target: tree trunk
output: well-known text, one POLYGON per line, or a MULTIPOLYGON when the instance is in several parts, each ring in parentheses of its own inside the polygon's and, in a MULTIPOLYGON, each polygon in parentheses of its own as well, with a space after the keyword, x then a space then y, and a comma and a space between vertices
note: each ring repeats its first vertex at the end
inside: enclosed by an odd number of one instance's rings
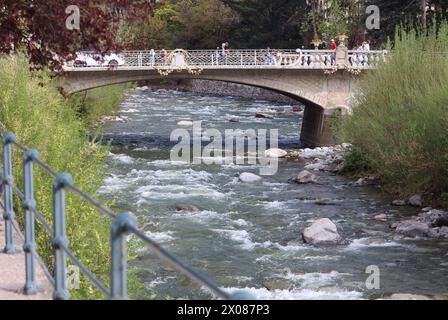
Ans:
POLYGON ((313 20, 313 38, 317 38, 317 14, 318 14, 316 9, 316 1, 314 0, 312 2, 313 20))
POLYGON ((421 0, 422 19, 422 24, 423 28, 426 28, 427 26, 427 12, 426 10, 427 0, 421 0))

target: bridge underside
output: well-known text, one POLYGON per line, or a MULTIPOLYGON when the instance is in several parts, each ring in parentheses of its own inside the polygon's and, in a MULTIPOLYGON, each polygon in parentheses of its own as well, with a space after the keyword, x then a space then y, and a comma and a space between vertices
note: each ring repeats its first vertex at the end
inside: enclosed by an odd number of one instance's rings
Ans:
POLYGON ((325 75, 323 70, 303 69, 271 69, 267 68, 259 69, 205 69, 198 75, 191 74, 186 71, 172 73, 166 76, 161 76, 156 69, 150 68, 143 70, 129 70, 122 68, 117 70, 76 68, 76 71, 69 71, 66 76, 57 80, 57 86, 63 88, 66 93, 70 94, 90 89, 114 84, 138 81, 161 79, 197 79, 221 81, 236 83, 263 88, 281 93, 294 98, 303 103, 306 107, 302 126, 301 141, 308 145, 313 146, 332 145, 333 141, 329 121, 334 110, 341 109, 345 110, 350 108, 352 97, 357 80, 351 73, 344 71, 339 71, 331 75, 325 75))

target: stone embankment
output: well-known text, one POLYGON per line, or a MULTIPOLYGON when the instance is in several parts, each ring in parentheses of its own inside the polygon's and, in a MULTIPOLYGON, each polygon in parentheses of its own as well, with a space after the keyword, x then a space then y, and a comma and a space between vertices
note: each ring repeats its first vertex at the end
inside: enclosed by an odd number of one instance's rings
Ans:
POLYGON ((140 82, 139 85, 148 87, 155 90, 158 89, 174 89, 182 91, 192 92, 202 94, 207 94, 217 96, 229 96, 236 97, 259 100, 265 100, 279 103, 283 103, 293 105, 299 105, 300 103, 294 99, 270 90, 239 84, 217 81, 194 79, 177 80, 167 79, 163 79, 165 80, 149 81, 140 82))

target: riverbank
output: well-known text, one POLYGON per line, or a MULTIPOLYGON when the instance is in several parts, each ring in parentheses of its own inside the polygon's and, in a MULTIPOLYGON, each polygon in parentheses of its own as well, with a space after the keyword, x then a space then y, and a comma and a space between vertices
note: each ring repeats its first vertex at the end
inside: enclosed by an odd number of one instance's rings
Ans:
MULTIPOLYGON (((76 186, 88 194, 94 194, 104 179, 104 165, 110 150, 108 146, 104 146, 89 140, 88 136, 90 123, 105 111, 113 112, 119 108, 120 100, 117 94, 109 95, 114 101, 106 99, 108 88, 96 90, 93 96, 87 92, 88 102, 78 106, 76 99, 68 100, 62 97, 56 89, 51 86, 50 77, 46 72, 32 73, 25 57, 0 57, 0 125, 3 130, 14 132, 18 142, 27 147, 36 148, 40 154, 40 160, 58 172, 69 172, 73 177, 76 186), (82 106, 88 109, 88 115, 83 111, 82 106), (96 101, 95 96, 100 97, 102 101, 96 101), (106 105, 100 103, 106 101, 106 105)), ((110 222, 92 207, 71 193, 67 197, 67 231, 72 252, 100 279, 107 282, 109 278, 110 263, 109 246, 110 222)), ((52 177, 42 170, 36 170, 34 174, 35 180, 35 193, 39 211, 46 217, 47 221, 52 221, 52 177)), ((44 230, 41 225, 36 223, 36 240, 38 252, 51 271, 53 267, 53 248, 51 238, 44 230)), ((102 299, 103 295, 85 278, 81 277, 80 289, 71 291, 72 299, 102 299)), ((14 165, 14 178, 19 188, 23 190, 22 178, 23 174, 21 165, 14 165)), ((19 224, 24 220, 20 202, 15 198, 14 206, 19 224)), ((22 163, 22 155, 15 149, 13 162, 16 164, 22 163)), ((113 89, 118 92, 117 86, 113 89)))
MULTIPOLYGON (((390 232, 394 232, 394 240, 419 239, 428 239, 439 240, 448 239, 448 212, 442 210, 424 206, 421 195, 414 195, 405 200, 399 199, 395 199, 390 203, 395 209, 390 210, 373 214, 371 218, 381 223, 385 223, 390 228, 390 232), (416 208, 420 211, 414 215, 402 215, 399 209, 407 206, 416 208)), ((298 176, 306 177, 305 182, 298 181, 301 183, 318 183, 317 177, 311 172, 328 172, 340 174, 345 170, 346 164, 346 156, 352 152, 353 146, 349 144, 344 144, 339 146, 310 149, 304 149, 294 152, 290 152, 286 158, 305 161, 304 171, 298 176)), ((374 188, 381 192, 382 188, 381 181, 372 175, 356 179, 349 184, 354 187, 364 187, 369 186, 374 188)), ((332 204, 326 199, 314 199, 318 202, 332 204)))

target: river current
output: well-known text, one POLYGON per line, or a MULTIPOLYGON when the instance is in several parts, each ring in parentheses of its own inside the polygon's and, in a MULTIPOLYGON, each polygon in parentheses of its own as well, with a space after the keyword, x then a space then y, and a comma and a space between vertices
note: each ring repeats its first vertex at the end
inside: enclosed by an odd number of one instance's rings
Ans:
MULTIPOLYGON (((378 214, 388 212, 398 216, 417 214, 416 209, 405 207, 391 207, 391 199, 372 187, 353 187, 347 178, 329 173, 317 172, 321 183, 310 185, 291 184, 287 181, 300 172, 305 164, 299 161, 281 160, 277 175, 263 177, 262 182, 251 184, 239 182, 238 175, 243 172, 259 173, 258 166, 224 164, 220 165, 191 164, 170 161, 170 151, 174 144, 170 140, 170 134, 181 120, 202 121, 203 129, 213 128, 223 131, 227 129, 279 129, 279 146, 283 149, 298 149, 301 117, 288 105, 229 97, 202 96, 197 94, 165 90, 135 90, 127 95, 121 106, 122 121, 108 123, 104 128, 105 139, 113 138, 113 147, 107 165, 107 178, 98 192, 104 200, 114 199, 116 211, 132 211, 138 216, 140 225, 148 235, 191 265, 214 279, 229 292, 244 289, 259 299, 375 299, 394 293, 409 293, 431 295, 448 293, 448 243, 441 241, 407 240, 395 241, 387 223, 375 221, 373 217, 378 214), (340 246, 319 248, 303 244, 300 233, 315 220, 326 216, 337 224, 341 234, 349 243, 340 246), (380 289, 372 289, 367 284, 369 275, 366 271, 367 266, 377 266, 380 271, 380 289), (175 208, 179 203, 198 206, 203 211, 191 213, 178 212, 175 208), (332 199, 325 206, 311 199, 332 199), (258 113, 271 115, 272 119, 254 117, 258 113)), ((147 249, 141 248, 131 265, 139 270, 139 276, 147 291, 138 297, 144 299, 154 294, 158 300, 166 298, 207 299, 214 298, 210 294, 170 268, 147 249)))

